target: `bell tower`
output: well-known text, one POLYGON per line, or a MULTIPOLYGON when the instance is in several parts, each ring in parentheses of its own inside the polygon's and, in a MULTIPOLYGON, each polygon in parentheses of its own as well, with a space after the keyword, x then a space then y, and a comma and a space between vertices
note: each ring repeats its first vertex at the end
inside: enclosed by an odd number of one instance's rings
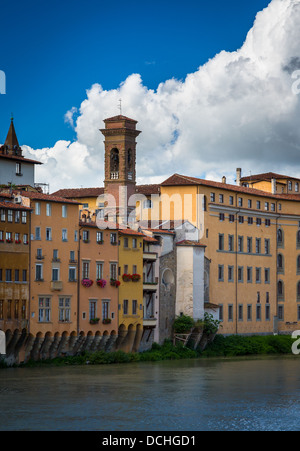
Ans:
POLYGON ((128 201, 131 195, 135 194, 136 180, 136 138, 141 132, 136 129, 137 121, 126 117, 122 115, 118 115, 104 120, 105 128, 100 130, 105 138, 104 142, 105 150, 105 170, 104 193, 113 196, 115 200, 116 210, 116 214, 120 223, 126 222, 130 211, 128 205, 128 201))

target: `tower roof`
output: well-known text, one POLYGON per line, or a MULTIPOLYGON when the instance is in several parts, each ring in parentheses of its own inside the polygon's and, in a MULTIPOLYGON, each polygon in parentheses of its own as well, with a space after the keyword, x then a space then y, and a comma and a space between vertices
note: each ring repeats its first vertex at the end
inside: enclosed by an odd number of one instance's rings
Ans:
POLYGON ((16 150, 20 148, 19 144, 15 130, 13 120, 13 118, 11 118, 11 122, 9 130, 4 144, 6 146, 11 150, 16 150))

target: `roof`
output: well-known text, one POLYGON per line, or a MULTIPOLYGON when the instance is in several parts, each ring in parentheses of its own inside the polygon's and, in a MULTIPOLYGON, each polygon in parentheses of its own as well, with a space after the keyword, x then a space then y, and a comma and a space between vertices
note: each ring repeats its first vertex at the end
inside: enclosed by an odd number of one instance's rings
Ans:
POLYGON ((129 235, 136 236, 140 236, 144 237, 145 235, 141 232, 136 231, 131 229, 119 229, 119 233, 122 235, 129 235))
POLYGON ((101 187, 97 188, 82 188, 66 189, 62 189, 57 191, 52 194, 53 195, 66 198, 71 198, 69 199, 76 198, 77 198, 97 197, 104 194, 104 187, 101 187))
POLYGON ((289 200, 296 201, 300 201, 300 194, 275 194, 257 189, 241 186, 234 185, 218 182, 197 178, 174 174, 162 183, 161 186, 175 186, 194 185, 198 185, 209 186, 213 188, 217 188, 241 193, 250 194, 262 197, 266 197, 276 199, 289 200))
POLYGON ((201 247, 206 248, 206 246, 198 242, 189 240, 183 240, 181 241, 176 243, 177 246, 190 246, 201 247))
POLYGON ((137 121, 122 115, 118 115, 116 116, 105 119, 104 118, 104 122, 115 122, 113 121, 117 122, 121 120, 125 120, 130 121, 136 123, 137 123, 137 121))
MULTIPOLYGON (((90 188, 84 188, 62 189, 57 191, 52 194, 58 196, 72 199, 73 198, 80 198, 97 197, 104 194, 104 187, 94 187, 90 188)), ((146 185, 136 185, 136 193, 141 194, 147 195, 156 194, 160 192, 160 184, 150 184, 146 185)))
POLYGON ((22 205, 7 201, 3 200, 0 200, 0 208, 10 209, 15 210, 31 211, 32 209, 29 207, 22 206, 22 205))
POLYGON ((52 202, 62 203, 66 204, 67 203, 69 204, 80 205, 80 203, 75 201, 60 197, 52 195, 45 194, 31 191, 33 192, 25 191, 27 192, 21 191, 22 192, 17 191, 19 192, 15 192, 15 194, 20 194, 21 196, 29 198, 33 200, 38 200, 52 202))
POLYGON ((154 244, 159 244, 159 241, 153 237, 145 235, 144 236, 144 241, 154 244))
POLYGON ((22 156, 10 155, 5 155, 0 153, 0 158, 5 159, 21 162, 36 164, 42 164, 42 163, 36 160, 26 158, 22 156))
POLYGON ((292 177, 271 172, 267 172, 269 173, 262 173, 260 174, 243 177, 241 179, 242 183, 244 181, 271 181, 272 179, 281 180, 291 179, 296 180, 300 180, 299 178, 292 177))

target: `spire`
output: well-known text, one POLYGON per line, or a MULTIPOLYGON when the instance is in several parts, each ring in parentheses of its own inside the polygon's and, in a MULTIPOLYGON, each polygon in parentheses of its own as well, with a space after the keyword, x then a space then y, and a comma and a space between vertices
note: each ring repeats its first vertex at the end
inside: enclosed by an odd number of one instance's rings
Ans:
POLYGON ((5 141, 4 146, 7 146, 8 150, 11 151, 15 151, 20 150, 19 142, 18 141, 15 130, 13 121, 14 119, 12 114, 10 127, 5 141))

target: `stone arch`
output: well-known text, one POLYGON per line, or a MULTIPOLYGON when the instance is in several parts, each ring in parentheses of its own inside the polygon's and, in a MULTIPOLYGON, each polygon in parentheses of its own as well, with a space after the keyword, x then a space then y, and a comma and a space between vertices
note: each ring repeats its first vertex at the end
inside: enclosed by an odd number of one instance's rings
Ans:
POLYGON ((111 179, 115 179, 119 178, 119 161, 120 163, 119 151, 117 148, 113 148, 110 152, 110 177, 111 179))

